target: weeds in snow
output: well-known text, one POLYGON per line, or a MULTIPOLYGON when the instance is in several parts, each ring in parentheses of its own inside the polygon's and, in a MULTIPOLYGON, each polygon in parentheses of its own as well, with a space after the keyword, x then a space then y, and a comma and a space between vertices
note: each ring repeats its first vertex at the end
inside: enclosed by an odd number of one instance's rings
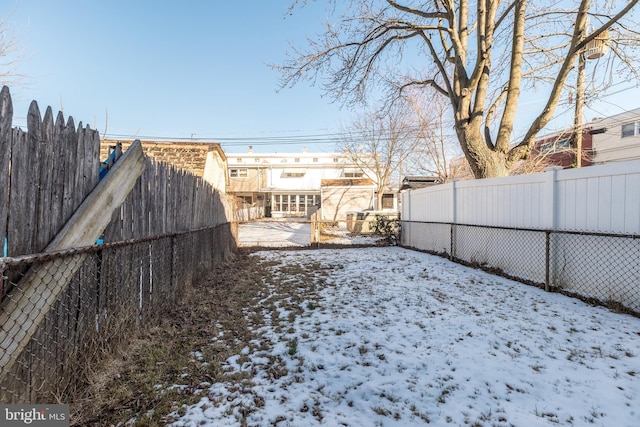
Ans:
POLYGON ((297 338, 293 338, 295 339, 290 340, 288 344, 288 353, 290 356, 294 356, 297 353, 298 349, 298 342, 297 338))

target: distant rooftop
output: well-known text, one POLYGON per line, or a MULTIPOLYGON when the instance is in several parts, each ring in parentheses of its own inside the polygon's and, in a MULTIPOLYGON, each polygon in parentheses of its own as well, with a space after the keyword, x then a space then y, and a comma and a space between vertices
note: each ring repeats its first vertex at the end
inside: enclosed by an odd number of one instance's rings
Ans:
POLYGON ((402 185, 400 189, 401 190, 422 188, 433 185, 440 184, 441 182, 439 178, 434 176, 405 176, 402 181, 402 185))

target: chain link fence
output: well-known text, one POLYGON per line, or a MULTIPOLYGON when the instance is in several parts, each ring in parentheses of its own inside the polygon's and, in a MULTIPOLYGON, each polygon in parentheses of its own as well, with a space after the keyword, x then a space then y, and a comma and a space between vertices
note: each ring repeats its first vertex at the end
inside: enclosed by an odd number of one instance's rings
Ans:
POLYGON ((615 234, 492 227, 432 222, 402 221, 402 245, 444 256, 461 263, 479 267, 489 271, 552 291, 560 292, 621 311, 640 315, 640 236, 615 234))
POLYGON ((549 264, 551 285, 559 291, 588 298, 614 309, 624 311, 628 309, 640 315, 640 235, 615 235, 595 233, 559 232, 550 234, 550 244, 549 264))
POLYGON ((88 372, 104 353, 110 353, 139 326, 153 324, 154 320, 173 305, 196 279, 225 258, 235 247, 232 224, 224 224, 215 227, 157 237, 107 244, 60 252, 0 259, 1 286, 0 321, 0 402, 11 403, 64 401, 83 385, 88 372))

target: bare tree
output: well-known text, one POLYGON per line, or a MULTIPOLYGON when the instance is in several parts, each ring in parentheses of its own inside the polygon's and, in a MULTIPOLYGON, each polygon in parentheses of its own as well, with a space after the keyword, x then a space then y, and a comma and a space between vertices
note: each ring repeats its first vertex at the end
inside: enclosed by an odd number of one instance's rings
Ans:
POLYGON ((24 76, 20 75, 17 71, 16 64, 23 59, 22 51, 23 47, 17 35, 9 21, 11 14, 0 20, 0 86, 13 84, 21 82, 24 76))
POLYGON ((553 166, 566 166, 567 162, 572 162, 574 167, 578 156, 582 162, 592 163, 592 150, 578 150, 569 144, 574 138, 575 130, 570 128, 541 140, 537 141, 531 154, 528 158, 515 163, 510 172, 513 175, 536 173, 544 171, 547 168, 553 166))
MULTIPOLYGON (((529 157, 516 162, 512 167, 510 173, 512 175, 519 175, 543 172, 547 167, 558 166, 554 159, 554 150, 540 150, 535 148, 529 157)), ((572 156, 576 151, 570 148, 565 150, 565 154, 572 156)))
POLYGON ((396 99, 403 90, 410 87, 432 90, 448 99, 455 122, 456 137, 476 178, 507 175, 514 164, 530 155, 537 135, 551 120, 578 57, 596 37, 608 30, 612 33, 613 67, 638 77, 636 52, 638 45, 637 0, 623 2, 580 0, 430 0, 378 0, 339 2, 332 0, 333 10, 340 18, 337 22, 328 24, 322 37, 310 41, 307 50, 292 50, 290 60, 280 66, 283 86, 293 85, 301 79, 325 76, 324 89, 335 98, 348 102, 361 102, 371 93, 384 93, 387 101, 396 99), (528 127, 523 138, 515 143, 511 140, 522 90, 544 92, 545 105, 528 127))
POLYGON ((457 177, 460 172, 459 163, 451 161, 464 155, 456 143, 453 121, 449 113, 448 107, 443 97, 434 97, 425 102, 423 92, 411 90, 405 97, 408 106, 406 118, 410 123, 416 143, 413 155, 408 158, 403 168, 408 173, 426 175, 437 177, 439 182, 447 182, 457 177))
POLYGON ((357 116, 353 121, 344 131, 344 137, 338 148, 349 155, 350 159, 363 173, 374 175, 369 177, 376 183, 377 209, 381 209, 383 194, 393 175, 404 161, 414 153, 416 142, 410 125, 405 119, 405 113, 401 108, 395 107, 382 112, 373 110, 366 111, 357 116))

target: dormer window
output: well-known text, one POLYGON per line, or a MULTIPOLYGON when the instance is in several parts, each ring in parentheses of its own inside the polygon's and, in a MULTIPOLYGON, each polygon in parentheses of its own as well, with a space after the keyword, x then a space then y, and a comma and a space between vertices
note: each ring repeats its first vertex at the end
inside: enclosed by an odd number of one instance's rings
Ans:
POLYGON ((306 169, 287 169, 283 171, 282 176, 282 177, 287 178, 299 178, 304 177, 306 173, 306 169))
POLYGON ((354 169, 345 169, 347 170, 343 170, 342 176, 345 178, 360 178, 364 177, 364 174, 362 170, 354 169))

